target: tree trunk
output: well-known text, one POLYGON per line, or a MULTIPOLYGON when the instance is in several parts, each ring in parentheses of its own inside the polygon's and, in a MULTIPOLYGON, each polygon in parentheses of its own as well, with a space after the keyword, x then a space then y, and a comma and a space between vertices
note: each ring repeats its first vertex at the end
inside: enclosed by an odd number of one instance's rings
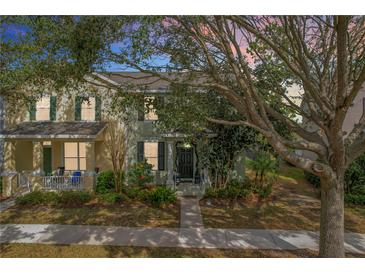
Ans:
POLYGON ((320 230, 320 244, 319 257, 345 257, 344 244, 344 181, 343 176, 339 176, 338 179, 327 180, 325 179, 321 179, 321 207, 320 230))

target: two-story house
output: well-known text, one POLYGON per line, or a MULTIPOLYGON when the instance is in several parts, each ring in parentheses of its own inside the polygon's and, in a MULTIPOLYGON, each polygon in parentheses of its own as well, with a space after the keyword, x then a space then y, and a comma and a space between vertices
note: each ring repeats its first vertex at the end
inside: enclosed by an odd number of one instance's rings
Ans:
MULTIPOLYGON (((114 116, 107 109, 113 97, 113 91, 107 90, 95 85, 88 86, 65 94, 58 94, 51 92, 44 92, 43 96, 28 105, 12 111, 8 110, 9 102, 3 102, 4 122, 5 126, 1 133, 1 139, 3 143, 3 167, 2 171, 4 194, 9 196, 20 185, 25 185, 33 187, 38 186, 54 189, 70 189, 79 188, 92 189, 95 182, 95 174, 101 171, 113 169, 106 145, 108 122, 114 116)), ((155 110, 146 104, 147 111, 134 111, 132 122, 127 126, 121 123, 119 127, 124 127, 127 138, 126 147, 125 172, 134 162, 146 160, 153 166, 156 182, 162 184, 175 185, 176 181, 200 184, 208 181, 208 171, 200 167, 196 148, 194 144, 184 142, 186 137, 185 133, 169 132, 164 134, 157 131, 154 123, 158 118, 155 110)), ((168 82, 160 80, 141 77, 141 73, 132 73, 115 73, 108 75, 100 75, 102 81, 107 81, 116 85, 131 85, 135 87, 131 92, 142 93, 146 98, 166 98, 169 88, 168 82)), ((238 172, 244 173, 243 168, 239 167, 238 172)))

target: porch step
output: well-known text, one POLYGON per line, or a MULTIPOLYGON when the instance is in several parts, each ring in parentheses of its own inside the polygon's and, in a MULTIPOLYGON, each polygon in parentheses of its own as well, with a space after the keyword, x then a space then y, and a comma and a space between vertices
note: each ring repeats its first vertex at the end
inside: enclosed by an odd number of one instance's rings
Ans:
POLYGON ((177 196, 182 197, 188 197, 186 196, 193 197, 202 197, 204 193, 202 191, 199 185, 196 185, 192 183, 180 183, 177 187, 177 196))

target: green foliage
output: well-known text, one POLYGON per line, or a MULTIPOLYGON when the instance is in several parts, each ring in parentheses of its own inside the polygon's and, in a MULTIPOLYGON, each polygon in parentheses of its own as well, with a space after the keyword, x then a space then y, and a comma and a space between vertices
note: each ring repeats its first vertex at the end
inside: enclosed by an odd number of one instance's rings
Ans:
POLYGON ((55 205, 59 203, 59 195, 55 192, 47 192, 35 191, 16 198, 16 204, 24 206, 43 205, 55 205))
POLYGON ((98 198, 100 198, 100 200, 109 204, 119 203, 125 199, 125 195, 119 193, 111 192, 107 192, 109 193, 105 193, 98 195, 98 198))
POLYGON ((97 176, 96 191, 96 193, 100 194, 104 194, 109 192, 114 191, 115 185, 114 180, 114 176, 113 171, 102 171, 104 172, 100 172, 97 176))
POLYGON ((345 190, 347 193, 351 193, 355 194, 360 193, 364 193, 365 189, 365 154, 364 154, 354 161, 345 172, 345 190))
POLYGON ((317 176, 311 173, 307 172, 305 172, 305 179, 309 182, 315 187, 318 188, 320 187, 320 178, 317 176))
POLYGON ((141 187, 147 184, 153 183, 154 177, 152 173, 152 165, 147 163, 146 159, 145 161, 136 163, 134 163, 131 167, 128 172, 128 178, 129 182, 133 184, 141 187))
MULTIPOLYGON (((345 194, 358 195, 365 195, 365 154, 354 161, 348 168, 345 173, 345 187, 344 185, 345 194)), ((305 178, 313 185, 317 188, 320 188, 320 179, 319 177, 308 172, 305 172, 305 178)), ((352 200, 352 198, 348 198, 348 201, 352 200)))
POLYGON ((228 183, 226 187, 222 188, 214 188, 212 187, 207 189, 204 196, 206 198, 216 198, 229 199, 234 200, 240 198, 244 198, 248 197, 251 192, 251 187, 243 182, 241 182, 237 180, 232 180, 232 181, 228 183))
POLYGON ((353 194, 349 193, 351 194, 345 194, 344 199, 345 199, 345 203, 357 205, 365 205, 365 194, 353 194))
POLYGON ((3 179, 4 178, 0 177, 0 195, 2 195, 3 191, 3 179))
POLYGON ((271 195, 272 191, 272 183, 267 183, 269 184, 259 185, 255 185, 253 188, 253 192, 257 194, 258 194, 259 198, 263 199, 267 198, 271 195))
POLYGON ((51 192, 47 192, 35 191, 22 196, 17 198, 16 203, 23 206, 44 205, 60 205, 71 206, 82 205, 87 202, 91 200, 93 196, 90 193, 81 191, 73 191, 51 192))
POLYGON ((159 186, 148 191, 143 194, 145 200, 150 203, 154 206, 159 207, 170 204, 175 203, 177 199, 176 193, 172 190, 171 189, 164 186, 159 186))
POLYGON ((278 168, 278 162, 270 153, 266 152, 259 152, 254 160, 250 161, 247 162, 250 169, 254 171, 255 173, 255 182, 259 182, 261 184, 272 179, 275 179, 278 168))
POLYGON ((66 206, 76 206, 80 205, 80 206, 90 201, 93 197, 89 192, 81 191, 63 191, 58 194, 59 196, 59 203, 66 206))

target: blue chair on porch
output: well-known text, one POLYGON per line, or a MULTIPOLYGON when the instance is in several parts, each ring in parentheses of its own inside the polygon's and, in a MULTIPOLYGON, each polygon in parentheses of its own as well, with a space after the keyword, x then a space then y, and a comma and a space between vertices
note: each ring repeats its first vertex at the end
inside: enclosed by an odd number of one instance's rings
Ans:
POLYGON ((73 172, 71 180, 71 183, 76 184, 80 182, 81 172, 82 171, 77 171, 73 172))

